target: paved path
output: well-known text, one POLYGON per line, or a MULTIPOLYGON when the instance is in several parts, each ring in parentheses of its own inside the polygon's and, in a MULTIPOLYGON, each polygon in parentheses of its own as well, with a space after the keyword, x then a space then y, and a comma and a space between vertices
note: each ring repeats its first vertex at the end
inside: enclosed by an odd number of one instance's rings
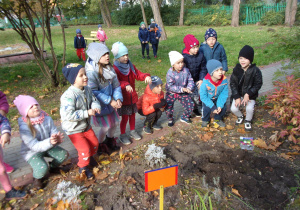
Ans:
MULTIPOLYGON (((13 185, 16 186, 24 185, 30 183, 32 180, 32 168, 25 162, 20 154, 21 141, 20 137, 12 137, 10 145, 6 146, 4 150, 4 161, 15 167, 15 171, 9 175, 13 185)), ((263 77, 263 86, 260 91, 260 95, 274 89, 272 80, 274 72, 282 66, 279 61, 278 63, 272 64, 268 66, 261 68, 263 77)), ((73 145, 66 134, 65 136, 64 142, 60 145, 64 148, 69 152, 71 158, 77 157, 77 152, 73 145)), ((145 118, 136 113, 136 129, 138 133, 142 134, 143 120, 145 118)), ((183 109, 181 105, 177 101, 175 104, 175 110, 174 115, 177 122, 183 109)), ((167 123, 167 119, 164 113, 159 121, 165 128, 167 123)), ((115 136, 120 136, 120 129, 118 128, 115 136)), ((95 133, 98 133, 99 128, 93 127, 95 133)), ((143 137, 149 139, 158 135, 151 137, 152 136, 143 137)), ((128 148, 130 148, 136 145, 136 142, 128 148)), ((158 136, 164 133, 160 131, 158 136)), ((61 127, 59 125, 58 129, 61 131, 61 127)), ((127 126, 127 130, 129 133, 129 126, 127 126)), ((162 129, 166 130, 167 128, 162 129)), ((229 99, 227 103, 228 105, 229 99)), ((125 149, 129 147, 127 146, 125 149)), ((144 141, 140 142, 143 143, 144 141)))

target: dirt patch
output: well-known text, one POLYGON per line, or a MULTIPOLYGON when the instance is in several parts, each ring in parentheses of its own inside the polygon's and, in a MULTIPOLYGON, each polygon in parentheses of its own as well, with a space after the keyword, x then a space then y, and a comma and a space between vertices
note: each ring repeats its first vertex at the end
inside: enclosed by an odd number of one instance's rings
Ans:
POLYGON ((27 52, 31 52, 31 51, 27 44, 13 44, 15 45, 5 46, 0 46, 0 55, 7 55, 11 54, 27 52))

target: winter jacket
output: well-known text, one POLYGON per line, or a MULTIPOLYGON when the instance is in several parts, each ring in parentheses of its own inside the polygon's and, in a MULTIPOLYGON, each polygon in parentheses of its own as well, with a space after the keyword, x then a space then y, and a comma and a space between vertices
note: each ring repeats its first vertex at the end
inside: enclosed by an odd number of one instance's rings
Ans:
MULTIPOLYGON (((157 23, 156 25, 155 23, 155 26, 161 34, 162 31, 161 27, 159 27, 157 23)), ((148 29, 150 32, 150 26, 149 24, 148 29)))
POLYGON ((143 73, 140 71, 133 65, 134 69, 133 71, 131 68, 128 75, 123 75, 118 68, 114 65, 113 66, 113 67, 117 75, 118 79, 120 83, 121 89, 122 89, 123 101, 122 105, 131 105, 137 103, 138 99, 138 96, 135 89, 135 80, 144 81, 147 76, 149 76, 151 75, 147 73, 143 73), (129 85, 132 87, 133 91, 134 92, 128 93, 130 92, 126 91, 126 86, 129 85))
POLYGON ((86 87, 82 90, 77 88, 72 85, 68 88, 60 98, 61 102, 60 112, 62 124, 62 129, 69 135, 86 131, 90 128, 90 118, 88 114, 89 109, 101 108, 99 103, 93 95, 92 90, 88 87, 86 87))
POLYGON ((26 161, 27 161, 34 155, 38 153, 44 152, 54 147, 55 145, 50 144, 50 138, 52 134, 54 134, 58 133, 58 131, 51 117, 49 116, 45 116, 44 120, 41 124, 37 124, 33 125, 36 130, 36 136, 34 137, 31 132, 31 131, 26 122, 23 121, 22 117, 18 118, 18 120, 20 136, 22 140, 21 150, 21 154, 26 161))
POLYGON ((75 36, 74 39, 74 48, 78 49, 79 47, 79 49, 82 48, 86 48, 86 45, 84 37, 81 35, 79 36, 75 36))
POLYGON ((7 118, 0 114, 0 137, 5 133, 9 133, 9 134, 11 133, 11 129, 10 124, 7 118))
POLYGON ((137 106, 138 110, 141 110, 141 108, 144 115, 148 115, 156 111, 153 105, 161 102, 161 99, 164 99, 164 94, 162 90, 160 94, 154 94, 150 88, 148 84, 144 92, 144 93, 139 99, 137 103, 137 106))
POLYGON ((226 77, 224 75, 222 78, 217 84, 212 81, 211 77, 208 73, 202 83, 199 91, 200 97, 202 102, 213 111, 219 107, 222 108, 225 106, 228 96, 228 81, 226 77), (212 101, 216 101, 215 103, 212 101))
POLYGON ((199 81, 199 80, 203 80, 205 76, 207 73, 206 64, 206 60, 202 52, 200 50, 197 55, 190 55, 188 51, 184 48, 182 53, 184 58, 184 62, 187 69, 188 68, 190 72, 195 83, 199 81))
POLYGON ((193 91, 195 86, 194 82, 189 70, 188 69, 184 67, 181 71, 178 72, 176 71, 171 67, 168 71, 166 77, 166 90, 167 92, 178 93, 183 93, 182 88, 187 88, 193 91))
POLYGON ((141 42, 145 41, 149 42, 149 31, 145 28, 146 29, 142 29, 140 26, 139 30, 138 37, 140 41, 141 42))
POLYGON ((227 58, 225 50, 223 46, 218 42, 216 42, 213 48, 213 50, 208 44, 207 46, 206 42, 202 42, 200 46, 200 51, 202 51, 205 57, 206 61, 213 59, 215 59, 221 62, 224 71, 228 71, 227 58))
POLYGON ((6 113, 8 113, 9 109, 9 105, 7 99, 6 100, 6 96, 1 90, 0 93, 0 110, 2 110, 6 113))
POLYGON ((93 62, 91 58, 89 58, 85 66, 86 72, 88 79, 88 85, 91 89, 94 95, 100 103, 101 107, 101 113, 99 114, 95 114, 98 116, 102 116, 107 115, 113 112, 114 108, 110 105, 112 98, 115 100, 121 99, 119 100, 123 101, 122 90, 121 92, 121 87, 116 74, 113 68, 109 66, 107 69, 103 69, 103 71, 110 71, 110 76, 113 77, 109 79, 105 77, 106 81, 104 82, 100 82, 98 65, 96 65, 94 61, 93 62))
POLYGON ((159 28, 155 28, 154 31, 149 31, 149 40, 151 44, 157 44, 159 43, 159 39, 161 36, 161 34, 158 29, 159 28), (158 37, 158 39, 155 38, 158 37))
POLYGON ((258 96, 258 92, 261 88, 263 84, 262 74, 260 70, 255 64, 251 64, 251 65, 245 72, 242 68, 240 64, 237 64, 233 70, 233 72, 230 78, 230 85, 232 93, 232 98, 237 99, 242 97, 247 93, 248 93, 250 100, 255 100, 258 96))
POLYGON ((108 39, 106 34, 104 30, 102 30, 103 34, 103 36, 99 30, 97 32, 96 38, 97 37, 100 42, 106 42, 104 41, 108 39))

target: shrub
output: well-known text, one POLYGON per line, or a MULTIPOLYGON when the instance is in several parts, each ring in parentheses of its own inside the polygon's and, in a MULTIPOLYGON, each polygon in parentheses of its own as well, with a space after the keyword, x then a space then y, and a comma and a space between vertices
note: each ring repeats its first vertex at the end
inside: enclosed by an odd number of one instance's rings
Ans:
POLYGON ((230 25, 231 23, 231 14, 226 14, 228 13, 224 10, 219 11, 221 12, 211 13, 208 12, 202 15, 202 14, 196 14, 189 13, 185 19, 185 25, 193 25, 212 26, 223 26, 230 25))
POLYGON ((265 16, 262 17, 260 23, 263 25, 269 25, 267 26, 275 25, 279 25, 284 24, 284 18, 285 20, 284 12, 278 12, 272 11, 268 11, 265 16))

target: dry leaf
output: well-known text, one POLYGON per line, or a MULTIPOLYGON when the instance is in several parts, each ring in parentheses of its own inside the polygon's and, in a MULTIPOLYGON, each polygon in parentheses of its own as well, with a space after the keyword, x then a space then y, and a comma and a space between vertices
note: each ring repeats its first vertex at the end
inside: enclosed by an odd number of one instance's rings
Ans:
POLYGON ((224 127, 228 130, 230 130, 234 129, 234 126, 230 125, 226 125, 226 127, 224 127))
POLYGON ((93 191, 92 187, 90 187, 86 190, 84 191, 86 192, 92 192, 93 191))
POLYGON ((230 143, 227 143, 227 141, 224 141, 225 145, 226 145, 231 148, 234 149, 235 147, 235 145, 230 143))
POLYGON ((65 205, 64 200, 63 202, 62 200, 58 202, 57 205, 57 210, 64 210, 65 209, 65 205))
POLYGON ((113 157, 120 152, 116 151, 112 153, 111 152, 110 157, 113 157))
POLYGON ((290 155, 284 154, 286 153, 281 153, 280 156, 288 160, 294 161, 292 160, 296 157, 294 157, 290 155))
POLYGON ((225 131, 227 129, 224 127, 219 127, 220 132, 221 131, 225 131))
POLYGON ((233 193, 238 196, 241 197, 242 197, 239 193, 237 189, 232 188, 232 193, 233 193))
POLYGON ((47 95, 42 95, 38 97, 41 99, 45 98, 45 96, 47 95))
POLYGON ((67 176, 65 172, 64 171, 60 169, 60 174, 64 177, 66 177, 67 176))
POLYGON ((122 146, 119 151, 119 157, 121 161, 124 157, 123 152, 122 146))
POLYGON ((14 104, 9 104, 10 109, 11 108, 16 107, 16 105, 14 104))
POLYGON ((36 204, 31 207, 30 210, 33 210, 35 209, 40 205, 36 203, 36 204))
POLYGON ((176 208, 174 207, 169 207, 169 210, 176 210, 176 208))
POLYGON ((300 155, 300 153, 296 152, 288 152, 287 155, 300 155))
POLYGON ((164 147, 168 146, 168 143, 158 143, 158 146, 164 147))
POLYGON ((238 128, 237 131, 238 132, 242 134, 245 134, 247 132, 243 129, 245 128, 238 128))
POLYGON ((291 148, 295 150, 300 151, 300 146, 296 145, 292 146, 291 148))
POLYGON ((254 145, 260 148, 267 149, 268 149, 268 147, 264 140, 263 140, 259 138, 257 138, 257 139, 253 141, 254 145))
POLYGON ((151 193, 154 197, 158 197, 159 195, 160 194, 156 191, 152 191, 151 193))
POLYGON ((95 210, 104 210, 102 206, 95 206, 95 210))
POLYGON ((69 159, 65 161, 60 165, 63 166, 73 163, 71 161, 71 160, 72 159, 69 159))
POLYGON ((203 131, 209 131, 210 130, 209 127, 205 127, 201 128, 203 131))
POLYGON ((11 93, 10 92, 9 90, 6 90, 2 92, 7 95, 11 93))
POLYGON ((182 143, 182 141, 178 140, 175 141, 178 143, 182 143))
POLYGON ((159 60, 158 59, 158 63, 161 63, 163 61, 159 60))
POLYGON ((280 136, 278 131, 275 131, 274 134, 269 137, 269 139, 273 142, 277 142, 280 138, 280 136))
POLYGON ((208 129, 210 130, 208 131, 214 132, 218 132, 220 130, 214 127, 212 127, 208 129))
POLYGON ((114 175, 113 177, 109 178, 109 182, 111 183, 118 180, 120 172, 121 171, 117 171, 114 175))
POLYGON ((102 165, 107 165, 111 163, 111 161, 109 160, 104 160, 99 163, 102 165))
POLYGON ((17 83, 18 81, 19 80, 15 80, 13 81, 17 83))
POLYGON ((164 140, 165 138, 166 137, 162 136, 161 135, 160 140, 164 140))
POLYGON ((152 62, 150 61, 152 60, 148 60, 148 63, 152 62))
POLYGON ((17 75, 18 78, 22 79, 22 76, 21 75, 17 75))
POLYGON ((125 165, 124 160, 121 160, 121 169, 124 169, 125 167, 125 165))
POLYGON ((94 166, 93 171, 94 176, 96 176, 98 174, 99 170, 99 168, 95 167, 94 166))
POLYGON ((213 127, 215 128, 219 128, 220 126, 215 122, 213 122, 213 127))
POLYGON ((128 176, 127 180, 127 184, 136 184, 136 181, 133 177, 129 176, 128 176))
POLYGON ((53 114, 57 112, 58 111, 58 107, 57 107, 53 109, 51 109, 50 113, 53 114))
POLYGON ((108 177, 108 176, 107 172, 101 172, 97 174, 96 179, 103 180, 108 177))

